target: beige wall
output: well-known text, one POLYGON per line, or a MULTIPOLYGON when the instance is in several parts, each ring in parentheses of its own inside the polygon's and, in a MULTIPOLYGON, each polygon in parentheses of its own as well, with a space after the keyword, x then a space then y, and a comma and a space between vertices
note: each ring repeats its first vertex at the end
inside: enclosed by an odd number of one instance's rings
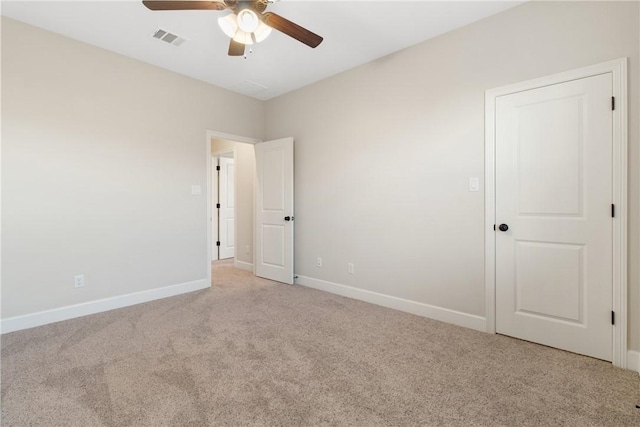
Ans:
POLYGON ((225 151, 235 151, 235 156, 236 180, 235 184, 236 198, 237 203, 235 212, 236 234, 236 260, 250 264, 253 264, 253 226, 254 204, 255 160, 254 146, 252 144, 216 139, 211 139, 211 151, 213 154, 225 151))
POLYGON ((483 192, 468 193, 468 177, 484 177, 484 90, 624 56, 629 57, 629 204, 629 270, 630 348, 640 350, 640 248, 639 25, 638 2, 532 2, 273 100, 264 103, 2 17, 2 122, 3 318, 200 279, 206 277, 206 197, 190 195, 191 184, 206 186, 206 129, 257 138, 296 137, 296 273, 480 316, 484 316, 483 245, 483 192), (86 274, 87 287, 74 290, 72 277, 80 272, 86 274), (346 262, 355 262, 356 275, 347 275, 346 262), (318 255, 324 258, 323 268, 314 267, 318 255))
POLYGON ((468 193, 468 178, 484 176, 484 90, 622 57, 629 57, 629 220, 629 343, 631 349, 640 350, 640 221, 639 66, 639 2, 532 2, 267 102, 266 138, 290 136, 296 137, 296 273, 484 317, 484 192, 468 193), (347 275, 346 263, 354 261, 356 274, 347 275), (314 264, 317 256, 324 258, 324 266, 318 269, 314 264))
POLYGON ((9 19, 2 17, 2 221, 2 297, 4 318, 206 278, 208 267, 207 250, 206 179, 207 130, 260 138, 263 132, 264 106, 262 102, 9 19), (81 273, 86 275, 86 287, 74 290, 73 276, 81 273), (191 185, 200 185, 203 191, 201 196, 191 196, 191 185))

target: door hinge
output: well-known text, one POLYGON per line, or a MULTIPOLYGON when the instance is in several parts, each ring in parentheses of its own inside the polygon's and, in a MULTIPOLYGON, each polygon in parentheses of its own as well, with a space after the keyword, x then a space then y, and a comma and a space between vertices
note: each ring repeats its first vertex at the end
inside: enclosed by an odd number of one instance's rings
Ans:
POLYGON ((217 166, 216 167, 217 172, 218 171, 222 170, 221 169, 219 165, 217 166))
POLYGON ((216 246, 220 246, 220 243, 222 242, 218 241, 216 242, 216 246))
POLYGON ((613 204, 611 204, 611 217, 614 218, 615 218, 615 205, 613 204))
POLYGON ((220 203, 217 203, 216 206, 217 209, 220 209, 221 206, 220 203))
POLYGON ((615 312, 613 311, 611 311, 611 324, 614 325, 615 325, 615 312))
POLYGON ((496 224, 493 225, 493 229, 495 232, 496 228, 496 224))
POLYGON ((612 96, 611 99, 611 110, 614 111, 615 109, 615 97, 612 96))

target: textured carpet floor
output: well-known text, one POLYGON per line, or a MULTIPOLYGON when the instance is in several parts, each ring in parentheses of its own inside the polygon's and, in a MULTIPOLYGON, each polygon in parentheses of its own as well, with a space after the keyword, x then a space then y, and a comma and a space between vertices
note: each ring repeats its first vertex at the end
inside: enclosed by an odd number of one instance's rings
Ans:
POLYGON ((497 335, 490 335, 297 286, 289 286, 260 279, 224 263, 214 266, 214 287, 207 290, 2 336, 2 426, 198 426, 291 425, 400 426, 423 425, 546 425, 605 426, 640 425, 640 383, 639 374, 614 368, 608 363, 497 335))

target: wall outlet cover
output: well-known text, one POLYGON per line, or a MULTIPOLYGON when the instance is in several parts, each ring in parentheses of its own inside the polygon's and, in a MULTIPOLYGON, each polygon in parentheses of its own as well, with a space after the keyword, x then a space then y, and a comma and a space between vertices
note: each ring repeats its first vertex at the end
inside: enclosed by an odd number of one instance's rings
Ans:
POLYGON ((83 274, 78 275, 74 276, 74 287, 77 288, 84 287, 85 285, 85 279, 83 274))

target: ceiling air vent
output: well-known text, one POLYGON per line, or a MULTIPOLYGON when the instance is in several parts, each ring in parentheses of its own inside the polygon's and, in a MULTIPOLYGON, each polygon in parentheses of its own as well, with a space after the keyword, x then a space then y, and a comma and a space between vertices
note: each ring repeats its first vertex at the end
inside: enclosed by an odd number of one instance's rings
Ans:
POLYGON ((235 84, 230 88, 234 91, 242 93, 250 96, 255 95, 264 91, 269 88, 252 81, 246 80, 235 84))
POLYGON ((188 39, 169 32, 165 30, 159 28, 154 31, 152 35, 153 38, 160 40, 169 44, 177 47, 183 44, 188 39))

